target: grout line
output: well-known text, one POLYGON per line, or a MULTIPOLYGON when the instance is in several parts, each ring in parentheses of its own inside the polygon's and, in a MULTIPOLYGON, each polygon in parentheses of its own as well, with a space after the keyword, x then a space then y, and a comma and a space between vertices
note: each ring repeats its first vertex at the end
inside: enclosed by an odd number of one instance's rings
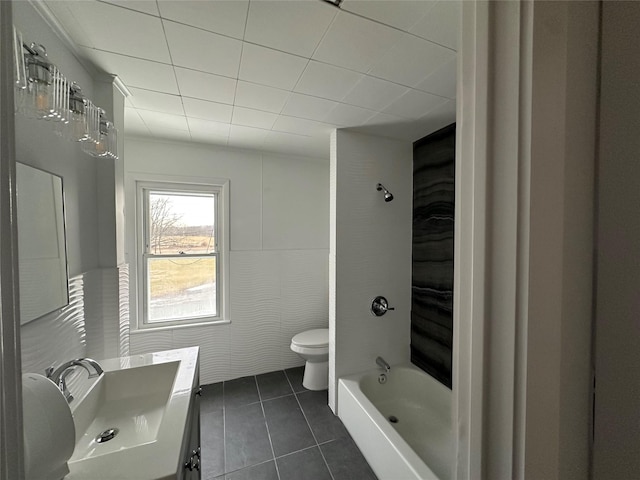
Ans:
MULTIPOLYGON (((315 442, 315 445, 318 449, 326 467, 330 475, 332 480, 335 480, 327 461, 320 447, 315 434, 309 422, 306 414, 298 398, 296 393, 294 396, 297 402, 310 431, 311 432, 315 442)), ((327 442, 323 442, 323 444, 325 443, 327 442)))
POLYGON ((262 399, 256 376, 253 376, 255 382, 259 397, 260 401, 260 406, 262 410, 265 424, 270 445, 272 453, 272 457, 277 474, 278 480, 280 480, 280 475, 276 459, 270 432, 262 399))
POLYGON ((223 476, 226 475, 227 459, 226 424, 225 389, 225 383, 223 380, 222 385, 222 402, 223 424, 223 470, 223 476))
POLYGON ((277 459, 281 459, 301 452, 315 448, 318 448, 318 445, 311 445, 313 446, 306 447, 299 450, 294 451, 277 457, 277 459))

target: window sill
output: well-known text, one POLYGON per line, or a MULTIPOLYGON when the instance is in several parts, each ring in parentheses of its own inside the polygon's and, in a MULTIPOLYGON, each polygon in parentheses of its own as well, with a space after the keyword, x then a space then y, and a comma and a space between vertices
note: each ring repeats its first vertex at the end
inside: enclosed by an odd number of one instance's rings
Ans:
POLYGON ((214 327, 217 326, 230 324, 231 320, 226 319, 224 320, 213 321, 194 323, 188 323, 175 325, 162 325, 140 328, 133 325, 130 326, 130 334, 133 335, 162 331, 168 331, 181 329, 214 327))

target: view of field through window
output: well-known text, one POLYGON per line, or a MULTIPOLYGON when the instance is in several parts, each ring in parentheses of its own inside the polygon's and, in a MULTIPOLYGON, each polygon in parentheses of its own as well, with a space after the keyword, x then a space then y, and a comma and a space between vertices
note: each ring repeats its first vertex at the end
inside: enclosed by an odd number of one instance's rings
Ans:
POLYGON ((148 195, 147 214, 148 221, 147 258, 146 262, 148 301, 148 322, 154 322, 202 317, 217 317, 217 290, 216 286, 217 258, 215 235, 216 207, 216 194, 187 193, 183 192, 150 191, 148 195))

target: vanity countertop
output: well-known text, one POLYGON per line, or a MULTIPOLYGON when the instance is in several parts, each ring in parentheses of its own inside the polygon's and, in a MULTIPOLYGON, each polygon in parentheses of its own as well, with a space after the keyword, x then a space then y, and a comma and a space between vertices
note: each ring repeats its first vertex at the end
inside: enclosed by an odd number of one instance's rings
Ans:
POLYGON ((99 362, 105 372, 83 397, 74 402, 71 406, 76 426, 76 448, 68 464, 70 472, 64 479, 70 480, 107 479, 164 480, 180 478, 177 473, 182 471, 182 461, 181 452, 189 431, 189 410, 192 398, 199 385, 199 347, 178 349, 104 360, 99 362), (94 438, 105 425, 118 428, 120 432, 113 439, 103 443, 97 443, 94 438))

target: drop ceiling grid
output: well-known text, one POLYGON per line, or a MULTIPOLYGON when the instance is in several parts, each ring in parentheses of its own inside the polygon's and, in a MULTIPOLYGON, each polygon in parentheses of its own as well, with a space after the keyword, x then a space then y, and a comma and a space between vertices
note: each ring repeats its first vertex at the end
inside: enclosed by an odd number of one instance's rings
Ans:
MULTIPOLYGON (((98 37, 82 49, 98 66, 107 69, 129 66, 131 73, 121 72, 121 77, 134 94, 130 107, 140 111, 139 118, 153 134, 167 131, 166 119, 179 130, 191 131, 191 125, 197 125, 196 141, 206 141, 206 132, 211 132, 217 143, 224 136, 226 145, 254 138, 266 145, 286 138, 295 139, 294 143, 325 136, 331 128, 420 119, 455 96, 455 67, 455 46, 442 46, 453 38, 443 26, 436 33, 444 39, 440 45, 424 37, 426 27, 435 23, 428 15, 438 8, 447 12, 446 23, 450 23, 454 10, 435 2, 357 2, 345 0, 340 10, 319 0, 295 2, 159 2, 153 10, 146 2, 96 1, 104 15, 100 22, 111 26, 115 20, 121 20, 115 30, 123 36, 114 44, 105 44, 104 29, 97 28, 98 37), (134 24, 161 26, 167 57, 163 57, 163 47, 121 51, 128 40, 140 37, 140 32, 121 32, 134 24), (233 9, 235 17, 225 30, 221 15, 213 19, 205 12, 223 7, 233 9), (145 69, 166 73, 168 67, 173 69, 175 87, 171 79, 159 77, 157 81, 145 82, 145 78, 154 78, 145 69), (183 117, 182 123, 174 119, 179 112, 183 117), (183 110, 177 111, 177 98, 183 110), (255 92, 272 94, 266 97, 255 92), (366 18, 368 8, 371 21, 366 18)), ((52 8, 57 15, 65 10, 78 13, 59 21, 73 34, 68 22, 93 26, 96 22, 82 22, 89 9, 88 2, 50 2, 85 6, 52 8)))

